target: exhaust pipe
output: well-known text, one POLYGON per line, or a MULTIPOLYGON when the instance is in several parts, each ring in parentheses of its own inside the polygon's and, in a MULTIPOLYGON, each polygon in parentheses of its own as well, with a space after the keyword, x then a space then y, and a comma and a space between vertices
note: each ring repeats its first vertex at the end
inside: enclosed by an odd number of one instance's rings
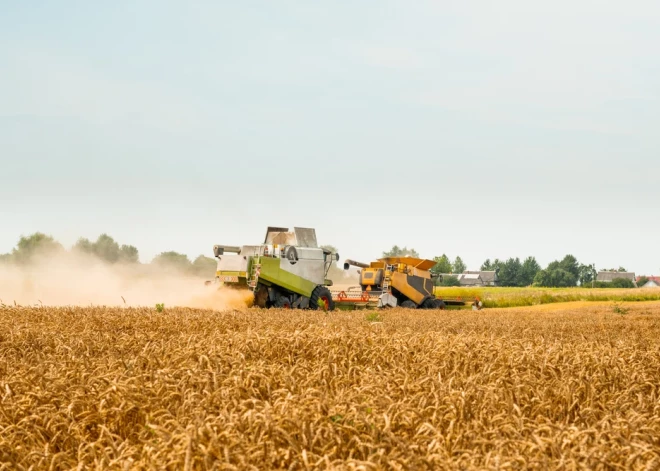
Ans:
POLYGON ((360 268, 369 268, 370 266, 371 265, 367 264, 347 259, 344 264, 344 270, 348 270, 350 266, 354 266, 360 268))

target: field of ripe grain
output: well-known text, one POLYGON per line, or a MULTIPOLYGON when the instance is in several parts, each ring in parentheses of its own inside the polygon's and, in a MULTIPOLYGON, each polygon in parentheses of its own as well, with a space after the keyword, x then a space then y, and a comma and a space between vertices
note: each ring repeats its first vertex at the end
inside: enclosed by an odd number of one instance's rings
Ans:
POLYGON ((615 310, 610 303, 477 311, 409 311, 398 309, 375 314, 356 311, 327 313, 283 310, 257 310, 218 312, 187 309, 91 308, 0 307, 0 469, 267 469, 279 468, 388 469, 660 469, 660 303, 634 303, 615 310))
POLYGON ((632 289, 610 288, 584 288, 580 287, 562 288, 513 287, 435 287, 435 295, 441 298, 446 297, 459 297, 472 298, 477 297, 482 300, 485 307, 490 308, 496 307, 500 308, 530 306, 542 304, 560 303, 578 301, 614 301, 627 302, 650 301, 660 301, 660 289, 654 288, 638 288, 632 289))

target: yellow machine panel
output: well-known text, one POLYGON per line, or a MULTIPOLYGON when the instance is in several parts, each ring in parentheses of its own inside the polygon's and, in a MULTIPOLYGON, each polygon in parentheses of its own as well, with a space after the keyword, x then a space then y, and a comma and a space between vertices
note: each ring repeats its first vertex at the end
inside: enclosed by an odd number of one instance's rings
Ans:
POLYGON ((391 282, 391 287, 395 289, 417 304, 419 304, 427 297, 433 295, 433 281, 429 278, 424 278, 417 276, 413 276, 398 272, 392 273, 391 282))
MULTIPOLYGON (((430 270, 436 263, 435 261, 410 257, 389 257, 380 259, 380 260, 388 265, 404 265, 421 270, 430 270)), ((373 267, 374 262, 372 262, 373 267)))
POLYGON ((366 286, 377 286, 382 283, 383 275, 383 269, 379 268, 363 268, 360 274, 360 284, 366 286))
POLYGON ((408 274, 428 279, 431 279, 431 274, 430 272, 426 270, 422 270, 418 268, 412 268, 412 269, 408 271, 408 274))

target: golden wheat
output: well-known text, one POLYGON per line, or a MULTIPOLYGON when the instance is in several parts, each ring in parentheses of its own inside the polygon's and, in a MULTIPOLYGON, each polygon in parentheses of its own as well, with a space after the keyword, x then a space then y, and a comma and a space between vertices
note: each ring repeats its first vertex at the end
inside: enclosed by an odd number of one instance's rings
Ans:
POLYGON ((492 308, 517 307, 576 301, 601 301, 624 302, 660 301, 660 289, 650 288, 636 288, 632 289, 620 288, 587 288, 581 287, 559 288, 524 287, 490 287, 434 287, 435 295, 441 298, 463 297, 467 299, 477 297, 483 301, 485 307, 492 308))
POLYGON ((0 469, 274 469, 334 468, 339 469, 658 469, 660 465, 660 303, 640 303, 614 311, 611 305, 590 305, 553 310, 529 308, 472 312, 390 310, 371 317, 362 312, 318 312, 263 310, 218 312, 187 309, 89 308, 0 307, 0 469))

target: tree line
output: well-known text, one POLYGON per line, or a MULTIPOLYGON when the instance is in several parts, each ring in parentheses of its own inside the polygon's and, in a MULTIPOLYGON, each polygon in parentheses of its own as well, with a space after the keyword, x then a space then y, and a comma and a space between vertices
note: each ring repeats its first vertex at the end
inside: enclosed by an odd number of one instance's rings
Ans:
MULTIPOLYGON (((133 245, 120 244, 107 234, 101 234, 94 242, 86 238, 81 238, 68 250, 51 236, 38 232, 28 236, 22 236, 15 247, 10 253, 0 254, 0 262, 27 265, 33 263, 44 257, 68 253, 75 254, 83 254, 94 257, 109 264, 120 264, 135 265, 139 264, 139 250, 133 245)), ((187 255, 173 251, 166 251, 155 256, 149 264, 158 268, 174 270, 188 274, 207 277, 213 277, 216 270, 216 259, 200 255, 191 261, 187 255)))
MULTIPOLYGON (((589 286, 600 287, 635 287, 631 279, 615 278, 611 283, 596 282, 597 271, 594 264, 580 264, 575 256, 568 254, 563 259, 553 261, 543 270, 534 257, 530 256, 521 261, 518 257, 505 260, 487 259, 480 267, 480 271, 496 271, 499 286, 518 287, 530 286, 553 287, 589 286)), ((68 250, 51 236, 38 232, 28 236, 22 236, 15 247, 10 253, 0 254, 0 262, 22 265, 32 263, 41 257, 69 252, 88 255, 110 264, 139 264, 139 251, 134 245, 120 244, 107 234, 101 234, 94 242, 82 237, 68 250)), ((216 269, 216 259, 201 255, 191 261, 187 255, 174 251, 166 251, 155 256, 149 264, 162 269, 171 269, 188 274, 206 277, 213 277, 216 269)), ((465 272, 467 267, 460 256, 456 256, 452 261, 445 253, 432 259, 437 263, 429 270, 436 275, 436 284, 448 286, 456 286, 460 285, 457 275, 465 272)), ((388 251, 383 252, 383 257, 411 257, 420 258, 419 254, 414 248, 394 246, 388 251)), ((339 267, 332 263, 329 275, 338 279, 344 275, 339 267)), ((323 247, 335 253, 337 249, 329 244, 323 247)), ((625 267, 603 271, 626 272, 625 267)), ((646 281, 642 277, 640 285, 646 281)))
MULTIPOLYGON (((581 264, 574 256, 569 254, 560 260, 551 261, 546 268, 542 268, 533 255, 521 261, 518 257, 505 260, 496 259, 492 260, 488 259, 481 265, 480 270, 497 272, 498 286, 515 287, 535 286, 544 287, 567 287, 580 286, 633 288, 634 284, 632 280, 624 278, 615 278, 610 282, 605 283, 596 281, 597 273, 595 264, 581 264)), ((459 255, 452 261, 445 253, 438 257, 433 257, 436 264, 430 271, 437 275, 446 275, 435 277, 436 285, 455 286, 461 285, 456 275, 466 272, 466 266, 459 255)), ((383 257, 406 256, 419 258, 419 254, 414 249, 405 247, 401 248, 395 245, 391 250, 383 253, 383 257)), ((607 269, 601 271, 626 272, 626 268, 620 267, 616 269, 607 269)), ((639 282, 646 282, 642 277, 639 282)))
MULTIPOLYGON (((564 258, 550 262, 546 268, 542 269, 534 257, 528 257, 521 263, 518 258, 511 258, 504 262, 496 259, 492 262, 488 259, 481 265, 481 270, 497 271, 499 286, 523 286, 556 287, 572 287, 576 286, 595 287, 631 288, 635 286, 633 281, 627 278, 615 278, 610 282, 600 282, 596 280, 598 272, 594 264, 584 264, 579 262, 575 256, 568 254, 564 258)), ((616 269, 605 269, 600 271, 626 272, 626 268, 620 267, 616 269)))

